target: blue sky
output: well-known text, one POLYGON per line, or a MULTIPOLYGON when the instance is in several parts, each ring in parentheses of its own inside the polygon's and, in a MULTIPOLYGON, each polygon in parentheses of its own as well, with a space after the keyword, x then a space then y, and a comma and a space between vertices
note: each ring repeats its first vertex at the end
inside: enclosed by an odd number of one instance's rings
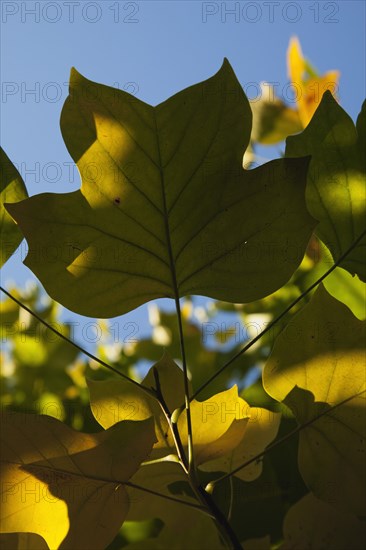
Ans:
MULTIPOLYGON (((1 5, 1 71, 2 89, 1 112, 1 143, 10 158, 19 167, 31 195, 43 192, 68 192, 79 188, 78 174, 70 165, 71 159, 64 144, 59 127, 60 112, 67 93, 67 83, 71 66, 91 80, 125 89, 148 103, 156 104, 185 87, 207 78, 218 70, 225 56, 229 59, 244 89, 252 96, 262 80, 276 83, 279 96, 287 83, 286 52, 290 36, 298 35, 304 53, 321 72, 337 68, 341 73, 339 94, 342 105, 355 120, 365 96, 365 2, 361 1, 313 2, 262 1, 240 2, 163 1, 129 1, 107 0, 93 2, 85 1, 3 1, 1 5)), ((5 285, 12 279, 19 285, 35 277, 22 263, 19 250, 2 270, 2 281, 5 285)), ((143 333, 147 326, 147 312, 144 306, 124 318, 138 323, 143 333)))

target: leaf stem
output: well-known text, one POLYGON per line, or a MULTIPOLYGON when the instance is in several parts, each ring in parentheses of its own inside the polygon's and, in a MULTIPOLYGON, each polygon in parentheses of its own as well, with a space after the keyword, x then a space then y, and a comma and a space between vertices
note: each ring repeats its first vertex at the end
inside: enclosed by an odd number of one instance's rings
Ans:
POLYGON ((156 391, 160 406, 168 424, 171 431, 174 442, 179 460, 181 466, 186 474, 189 475, 187 462, 183 446, 180 437, 177 424, 172 422, 171 413, 167 405, 162 393, 158 371, 154 365, 153 371, 156 387, 156 391))
POLYGON ((266 327, 263 331, 262 331, 240 350, 230 359, 215 373, 192 394, 191 401, 195 398, 215 379, 229 366, 248 350, 268 332, 297 304, 304 298, 329 275, 335 268, 339 266, 351 251, 356 247, 366 234, 366 229, 361 234, 343 254, 338 259, 326 272, 311 285, 285 309, 270 323, 266 327))
POLYGON ((185 402, 185 406, 187 422, 188 444, 188 471, 190 475, 195 475, 194 453, 193 442, 193 434, 191 416, 190 405, 191 397, 190 399, 189 383, 187 366, 184 342, 184 337, 179 297, 176 297, 175 301, 178 320, 178 325, 179 329, 182 363, 184 378, 185 402))
POLYGON ((152 389, 150 389, 137 382, 119 371, 114 367, 94 355, 65 335, 63 334, 46 321, 40 316, 29 308, 0 285, 0 290, 5 294, 19 306, 30 314, 46 327, 48 329, 65 341, 73 346, 85 355, 97 362, 104 367, 136 386, 151 397, 157 400, 156 392, 152 389))
POLYGON ((196 486, 190 485, 203 505, 205 505, 215 519, 216 520, 216 524, 220 533, 228 545, 233 550, 242 550, 242 547, 236 535, 225 516, 215 503, 212 497, 201 485, 196 486))
POLYGON ((159 130, 156 115, 154 118, 157 141, 157 145, 159 161, 163 210, 163 216, 165 229, 166 241, 168 251, 173 291, 178 321, 181 353, 184 378, 185 402, 185 407, 187 420, 188 442, 188 470, 190 473, 195 471, 194 465, 193 442, 192 425, 191 421, 190 406, 189 384, 186 360, 183 329, 180 306, 180 298, 174 256, 172 246, 169 223, 169 217, 165 189, 165 178, 163 168, 163 163, 159 135, 159 130))

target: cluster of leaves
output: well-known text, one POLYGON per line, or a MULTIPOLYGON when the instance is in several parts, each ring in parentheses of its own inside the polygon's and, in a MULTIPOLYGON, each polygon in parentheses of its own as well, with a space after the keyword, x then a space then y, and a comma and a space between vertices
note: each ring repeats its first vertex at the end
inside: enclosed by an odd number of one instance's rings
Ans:
POLYGON ((7 156, 2 152, 1 221, 5 236, 1 262, 5 262, 25 235, 30 249, 25 261, 53 299, 41 306, 37 290, 25 295, 14 290, 2 304, 2 329, 10 338, 2 379, 1 471, 2 475, 1 542, 5 548, 48 549, 102 548, 155 549, 222 549, 364 548, 365 505, 365 394, 364 357, 365 325, 365 173, 366 105, 354 124, 328 90, 318 104, 311 92, 314 82, 327 85, 330 75, 320 78, 304 59, 295 41, 288 50, 293 77, 303 92, 298 111, 288 112, 278 99, 254 112, 254 134, 251 108, 227 60, 215 76, 179 93, 154 108, 124 92, 91 82, 72 70, 69 96, 62 111, 61 128, 66 144, 82 175, 81 190, 66 194, 42 194, 27 198, 23 182, 7 156), (71 341, 69 325, 60 320, 58 303, 79 314, 106 319, 129 312, 143 303, 162 297, 174 300, 176 313, 153 310, 153 335, 109 354, 107 345, 97 347, 96 356, 71 341), (272 143, 303 129, 287 139, 285 157, 248 171, 242 168, 244 151, 256 142, 272 143), (237 315, 243 327, 266 321, 260 333, 233 340, 233 330, 218 325, 223 312, 237 315), (215 346, 204 346, 199 319, 214 329, 215 346), (196 308, 192 294, 216 299, 211 308, 196 308), (142 358, 151 365, 143 380, 135 367, 142 358), (272 128, 287 128, 268 138, 265 121, 271 119, 272 128), (82 350, 92 361, 79 358, 82 350))

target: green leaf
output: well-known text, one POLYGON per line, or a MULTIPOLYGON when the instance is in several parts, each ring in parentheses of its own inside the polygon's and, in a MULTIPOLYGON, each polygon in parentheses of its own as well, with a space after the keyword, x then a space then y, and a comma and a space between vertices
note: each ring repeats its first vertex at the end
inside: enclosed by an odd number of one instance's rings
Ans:
POLYGON ((243 543, 243 550, 270 550, 271 547, 270 542, 270 536, 260 538, 247 540, 243 543))
POLYGON ((214 486, 213 497, 217 505, 229 520, 231 526, 240 541, 266 536, 270 534, 272 539, 276 540, 281 533, 281 525, 285 507, 285 495, 278 484, 275 472, 268 460, 264 459, 264 466, 262 474, 255 481, 246 482, 234 476, 221 482, 214 486))
POLYGON ((183 550, 187 548, 200 548, 209 550, 219 548, 226 548, 219 539, 217 527, 212 516, 208 515, 208 511, 202 508, 195 509, 201 504, 195 499, 186 475, 178 464, 160 462, 155 464, 145 463, 134 476, 131 481, 159 492, 179 500, 179 502, 168 501, 160 497, 128 487, 128 492, 131 504, 128 519, 136 520, 143 518, 157 518, 163 521, 164 527, 155 540, 149 539, 151 548, 171 548, 183 550))
POLYGON ((4 202, 11 203, 23 200, 28 196, 24 183, 19 173, 8 157, 0 146, 0 229, 1 235, 0 258, 0 267, 6 262, 16 249, 23 239, 23 235, 11 217, 4 208, 4 202))
POLYGON ((42 194, 16 205, 9 205, 8 210, 21 227, 27 239, 30 250, 25 262, 41 280, 48 293, 71 310, 88 316, 111 317, 127 312, 152 299, 198 294, 233 302, 250 302, 271 293, 286 282, 300 263, 315 223, 306 210, 304 191, 308 159, 280 159, 250 171, 242 170, 243 154, 249 142, 251 130, 251 113, 248 101, 229 63, 225 61, 218 73, 206 81, 186 89, 154 108, 122 91, 91 82, 73 70, 71 74, 70 93, 62 112, 61 127, 66 144, 82 175, 82 190, 66 194, 42 194))
POLYGON ((355 318, 348 308, 330 296, 321 285, 309 303, 299 312, 280 334, 275 343, 273 351, 264 369, 263 382, 266 391, 274 398, 285 403, 293 412, 299 424, 306 426, 300 431, 299 454, 299 470, 306 484, 316 496, 342 509, 359 515, 366 514, 364 488, 366 483, 364 462, 366 437, 364 417, 365 411, 365 323, 355 318))
MULTIPOLYGON (((286 157, 312 156, 309 171, 306 198, 310 213, 320 222, 316 230, 317 234, 330 250, 335 262, 366 229, 366 190, 365 127, 366 109, 364 105, 358 119, 356 127, 351 119, 335 100, 331 93, 327 91, 307 128, 301 134, 287 138, 286 157)), ((352 274, 356 274, 366 283, 365 251, 366 241, 365 237, 340 265, 352 274)))
POLYGON ((106 431, 96 434, 86 434, 74 431, 52 417, 4 412, 2 416, 1 442, 2 446, 1 464, 2 486, 1 532, 32 532, 42 536, 50 548, 70 549, 81 548, 104 549, 117 533, 128 512, 129 505, 127 493, 123 485, 136 471, 141 463, 150 453, 155 438, 151 422, 123 422, 106 431))
POLYGON ((344 513, 317 499, 313 494, 310 493, 305 496, 290 509, 287 514, 284 521, 284 543, 280 546, 280 550, 296 550, 300 548, 313 548, 317 550, 343 550, 347 548, 354 550, 362 550, 365 548, 366 540, 364 523, 351 514, 344 513))
POLYGON ((366 320, 366 283, 360 281, 357 276, 353 276, 347 271, 340 267, 338 267, 328 276, 327 276, 323 283, 329 294, 349 307, 349 308, 359 320, 366 320))
MULTIPOLYGON (((158 496, 129 487, 127 488, 130 504, 130 509, 126 520, 139 520, 151 518, 159 518, 165 523, 157 538, 149 539, 148 548, 157 548, 179 550, 184 550, 188 548, 200 548, 210 550, 225 548, 220 541, 217 530, 212 519, 200 511, 187 505, 167 500, 158 496)), ((160 462, 153 464, 144 464, 132 478, 131 482, 164 495, 170 496, 192 505, 200 504, 192 495, 187 481, 187 477, 179 464, 170 462, 160 462), (187 486, 188 492, 173 490, 174 485, 182 487, 187 486)), ((132 544, 126 548, 136 548, 132 544)), ((141 548, 146 548, 141 543, 141 548)))

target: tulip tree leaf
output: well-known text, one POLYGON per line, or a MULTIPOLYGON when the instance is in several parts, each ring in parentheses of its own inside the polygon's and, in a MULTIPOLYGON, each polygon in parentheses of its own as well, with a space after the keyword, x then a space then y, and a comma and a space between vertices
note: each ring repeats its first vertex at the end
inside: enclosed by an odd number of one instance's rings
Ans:
POLYGON ((1 510, 1 532, 24 532, 35 533, 43 537, 50 548, 70 549, 83 548, 104 549, 117 533, 128 512, 129 504, 124 484, 137 470, 141 463, 149 455, 155 438, 151 422, 121 422, 109 430, 96 434, 86 434, 75 431, 53 418, 47 416, 4 412, 2 417, 1 444, 2 505, 1 510))
MULTIPOLYGON (((323 96, 322 100, 309 125, 302 133, 287 139, 286 157, 312 156, 309 170, 306 197, 310 213, 320 222, 315 231, 328 248, 335 262, 366 229, 366 172, 365 137, 366 101, 355 125, 352 120, 328 91, 323 96)), ((366 268, 365 257, 366 235, 340 265, 352 274, 357 274, 362 281, 366 282, 366 268)))
POLYGON ((364 550, 366 543, 366 538, 364 522, 352 515, 347 513, 341 512, 328 504, 317 499, 313 494, 310 493, 305 496, 290 509, 285 517, 283 530, 285 539, 284 543, 280 546, 280 550, 294 550, 300 548, 312 548, 322 550, 326 550, 332 548, 332 550, 343 550, 350 547, 354 550, 364 550))
POLYGON ((206 81, 186 89, 154 108, 122 91, 91 82, 74 70, 71 74, 70 93, 62 111, 61 128, 68 150, 78 166, 82 179, 81 190, 66 194, 42 194, 7 208, 19 224, 28 242, 30 250, 25 262, 39 278, 50 295, 71 310, 88 316, 111 317, 127 312, 152 299, 197 294, 233 302, 249 302, 270 294, 288 280, 301 261, 315 222, 306 209, 304 194, 308 159, 280 159, 248 171, 242 169, 242 159, 251 134, 251 110, 247 99, 229 63, 225 61, 218 73, 206 81))
POLYGON ((13 220, 4 207, 4 203, 11 203, 20 201, 24 199, 28 196, 23 180, 21 176, 4 151, 0 147, 0 230, 1 234, 0 257, 0 267, 6 262, 16 249, 23 239, 23 235, 13 220))
POLYGON ((366 437, 365 428, 365 413, 366 385, 364 365, 365 361, 365 322, 359 321, 346 306, 333 298, 321 286, 314 295, 310 303, 302 309, 278 336, 271 355, 264 369, 263 382, 266 391, 275 399, 283 402, 291 409, 300 425, 305 425, 300 434, 298 462, 300 473, 310 490, 318 497, 341 509, 360 515, 366 515, 364 488, 366 482, 364 462, 366 437))

